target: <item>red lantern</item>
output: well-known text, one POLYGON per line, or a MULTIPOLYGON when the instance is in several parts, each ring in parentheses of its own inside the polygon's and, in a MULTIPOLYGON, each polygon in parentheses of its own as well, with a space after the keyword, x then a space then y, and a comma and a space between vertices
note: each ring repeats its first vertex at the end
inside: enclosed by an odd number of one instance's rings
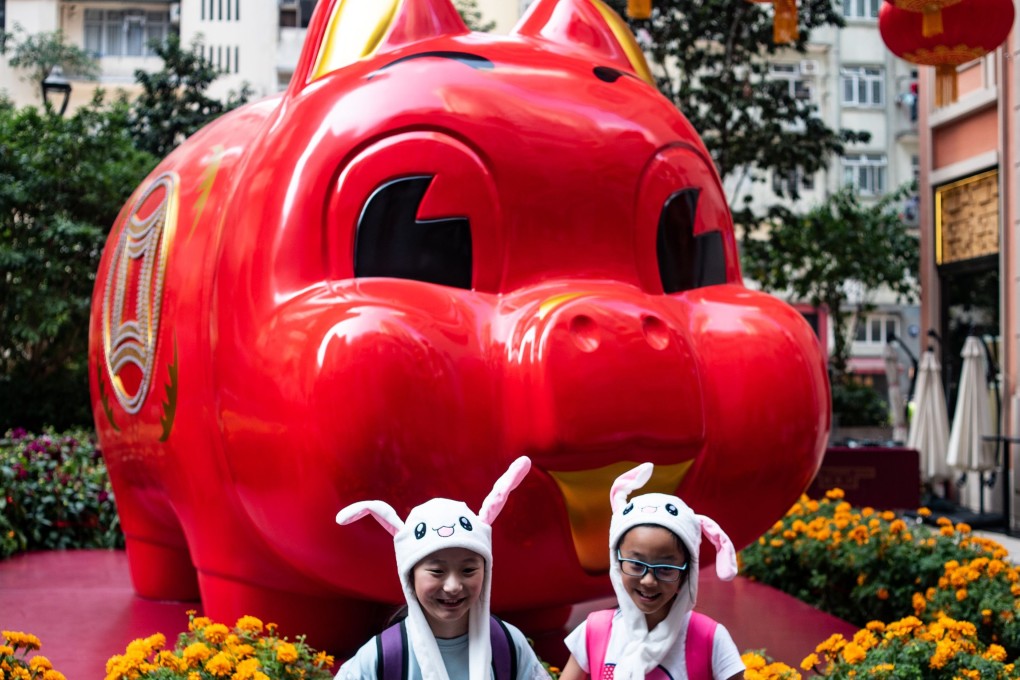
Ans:
POLYGON ((790 43, 796 41, 799 35, 797 0, 748 0, 752 2, 773 4, 774 16, 774 43, 779 44, 790 43))
POLYGON ((957 100, 956 67, 981 57, 997 48, 1006 38, 1013 25, 1015 11, 1012 0, 963 0, 943 9, 943 32, 935 36, 926 36, 923 30, 923 19, 921 13, 899 9, 890 2, 883 3, 879 13, 879 29, 886 46, 896 55, 910 63, 936 67, 936 106, 943 106, 957 100))
POLYGON ((887 0, 897 8, 903 10, 922 14, 922 36, 929 37, 942 33, 944 29, 942 14, 942 9, 960 2, 962 0, 887 0))

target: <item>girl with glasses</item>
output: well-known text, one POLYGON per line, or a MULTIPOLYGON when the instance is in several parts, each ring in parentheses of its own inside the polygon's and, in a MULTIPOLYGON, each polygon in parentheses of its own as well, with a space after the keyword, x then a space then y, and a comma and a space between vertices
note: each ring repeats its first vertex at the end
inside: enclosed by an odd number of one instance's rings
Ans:
POLYGON ((730 680, 743 677, 744 663, 726 627, 693 610, 697 596, 699 551, 703 533, 717 549, 716 570, 721 579, 730 580, 737 574, 735 551, 728 537, 712 519, 696 514, 676 496, 653 493, 627 500, 629 493, 646 485, 654 467, 647 462, 617 478, 609 495, 613 512, 610 528, 610 577, 619 602, 618 609, 594 612, 565 639, 571 655, 560 677, 564 680, 596 679, 631 680, 651 679, 730 680))

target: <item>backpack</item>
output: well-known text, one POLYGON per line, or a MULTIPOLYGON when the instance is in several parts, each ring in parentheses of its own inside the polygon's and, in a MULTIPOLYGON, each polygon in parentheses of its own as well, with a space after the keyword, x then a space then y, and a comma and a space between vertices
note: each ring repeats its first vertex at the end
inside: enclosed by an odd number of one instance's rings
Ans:
MULTIPOLYGON (((692 612, 689 620, 685 648, 685 663, 689 680, 713 680, 712 655, 715 630, 718 624, 712 619, 697 612, 692 612)), ((609 642, 615 609, 595 611, 587 616, 585 641, 589 665, 589 674, 592 680, 612 680, 615 666, 605 666, 605 657, 609 642)), ((669 677, 655 669, 646 676, 651 679, 657 676, 669 677)))
MULTIPOLYGON (((376 676, 378 680, 407 680, 409 663, 408 658, 409 648, 405 620, 399 622, 389 627, 376 637, 377 655, 377 672, 376 676)), ((492 664, 495 680, 514 680, 517 675, 517 650, 510 633, 503 622, 495 616, 490 616, 490 637, 492 652, 492 664)))

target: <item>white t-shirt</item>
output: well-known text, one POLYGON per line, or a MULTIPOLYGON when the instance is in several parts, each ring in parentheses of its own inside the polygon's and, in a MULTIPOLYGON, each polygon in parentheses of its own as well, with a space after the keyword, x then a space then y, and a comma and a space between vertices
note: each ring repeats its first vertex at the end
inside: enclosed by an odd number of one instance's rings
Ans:
MULTIPOLYGON (((721 624, 717 624, 713 640, 712 662, 713 676, 717 679, 724 679, 744 671, 745 667, 736 646, 726 628, 721 624)), ((690 612, 684 620, 684 629, 673 647, 657 667, 674 680, 684 680, 688 678, 685 655, 687 626, 690 619, 690 612)), ((586 620, 565 638, 565 643, 577 663, 585 672, 590 674, 586 645, 586 620)), ((615 665, 624 643, 622 635, 618 634, 623 624, 621 611, 617 609, 613 618, 613 624, 606 652, 605 663, 615 665)))
MULTIPOLYGON (((356 652, 355 656, 343 663, 334 680, 377 680, 377 640, 373 637, 356 652)), ((504 622, 511 635, 516 650, 517 664, 516 680, 548 680, 549 676, 522 632, 511 624, 504 622)), ((435 639, 447 670, 450 680, 469 680, 468 634, 450 639, 435 639)), ((409 649, 408 680, 422 680, 422 675, 413 651, 409 649)))

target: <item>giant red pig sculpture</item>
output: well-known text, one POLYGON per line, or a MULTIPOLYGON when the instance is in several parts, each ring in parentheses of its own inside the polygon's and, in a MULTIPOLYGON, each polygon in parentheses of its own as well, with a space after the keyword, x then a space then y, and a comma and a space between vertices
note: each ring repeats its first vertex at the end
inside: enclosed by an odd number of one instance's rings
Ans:
POLYGON ((232 112, 200 131, 164 160, 129 200, 112 231, 98 271, 91 326, 91 391, 99 436, 117 496, 134 586, 146 598, 202 597, 205 613, 224 621, 246 613, 272 619, 330 649, 347 650, 373 632, 383 606, 401 601, 388 536, 367 526, 337 527, 336 511, 353 501, 376 497, 403 512, 433 496, 453 497, 475 507, 512 459, 527 453, 535 468, 509 502, 495 537, 495 611, 548 611, 611 592, 606 574, 609 482, 626 467, 649 460, 657 465, 653 488, 678 493, 699 511, 715 517, 739 545, 754 539, 788 509, 816 472, 829 428, 829 392, 819 343, 798 311, 742 285, 731 219, 713 163, 690 124, 652 85, 642 55, 622 21, 598 0, 538 0, 509 37, 469 33, 448 0, 322 0, 288 91, 232 112))

